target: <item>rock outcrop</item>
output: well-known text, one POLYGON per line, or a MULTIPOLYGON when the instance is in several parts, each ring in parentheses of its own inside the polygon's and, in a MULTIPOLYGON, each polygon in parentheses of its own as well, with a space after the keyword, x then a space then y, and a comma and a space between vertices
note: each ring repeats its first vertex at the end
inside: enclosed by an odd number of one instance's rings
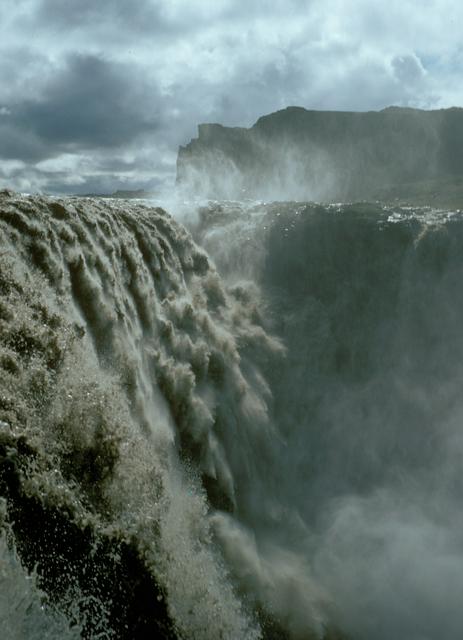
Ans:
POLYGON ((309 199, 321 200, 370 198, 382 190, 405 184, 463 175, 463 109, 455 108, 430 111, 406 108, 390 107, 378 112, 335 112, 311 111, 298 107, 290 107, 260 118, 251 128, 231 128, 216 124, 199 124, 198 137, 179 149, 177 165, 177 184, 201 196, 222 198, 309 199))

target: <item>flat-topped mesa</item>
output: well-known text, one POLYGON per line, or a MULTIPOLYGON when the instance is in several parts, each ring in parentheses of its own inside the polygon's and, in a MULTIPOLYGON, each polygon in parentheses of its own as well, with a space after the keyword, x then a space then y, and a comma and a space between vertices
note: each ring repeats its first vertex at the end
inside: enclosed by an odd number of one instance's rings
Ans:
POLYGON ((310 111, 300 107, 290 107, 260 118, 251 128, 227 127, 217 124, 200 124, 197 137, 179 149, 177 164, 177 184, 199 196, 223 198, 306 199, 327 200, 371 197, 380 190, 402 185, 463 174, 463 109, 457 108, 428 111, 408 108, 390 107, 378 112, 356 112, 310 111))

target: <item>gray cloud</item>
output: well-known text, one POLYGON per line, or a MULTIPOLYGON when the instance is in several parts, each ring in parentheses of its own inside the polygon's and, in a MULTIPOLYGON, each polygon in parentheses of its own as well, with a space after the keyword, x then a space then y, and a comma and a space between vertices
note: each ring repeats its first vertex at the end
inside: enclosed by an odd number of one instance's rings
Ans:
POLYGON ((57 150, 69 144, 73 149, 95 147, 116 147, 130 142, 140 134, 154 130, 156 126, 155 112, 156 106, 150 101, 157 96, 154 89, 153 95, 147 94, 142 79, 131 76, 128 70, 101 57, 89 55, 73 55, 68 57, 64 69, 42 88, 42 96, 35 100, 28 100, 10 107, 11 113, 8 117, 11 126, 6 133, 6 145, 2 138, 2 149, 10 149, 9 157, 27 157, 27 145, 23 139, 42 141, 43 157, 56 154, 57 150), (17 155, 13 155, 15 138, 18 138, 17 155))
POLYGON ((22 160, 37 161, 49 155, 50 151, 48 146, 36 136, 33 132, 26 128, 21 127, 15 118, 10 115, 5 116, 0 116, 0 159, 13 160, 22 160))
POLYGON ((139 0, 135 2, 128 2, 124 0, 102 0, 98 2, 91 0, 81 0, 77 3, 73 0, 42 0, 37 3, 36 9, 31 16, 31 22, 43 26, 48 30, 65 29, 67 33, 82 30, 92 30, 97 31, 104 30, 108 32, 119 30, 120 37, 124 39, 124 34, 136 32, 140 33, 147 32, 151 34, 169 28, 169 23, 164 17, 161 4, 150 2, 150 0, 139 0))
POLYGON ((414 55, 406 55, 404 56, 396 56, 392 61, 392 65, 395 75, 399 81, 407 85, 413 85, 420 81, 424 76, 425 72, 420 60, 414 55))

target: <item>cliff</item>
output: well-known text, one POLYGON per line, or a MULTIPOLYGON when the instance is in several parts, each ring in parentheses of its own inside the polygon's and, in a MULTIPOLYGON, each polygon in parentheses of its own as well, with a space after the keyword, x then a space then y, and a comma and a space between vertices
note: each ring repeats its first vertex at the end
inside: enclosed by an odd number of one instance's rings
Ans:
POLYGON ((196 194, 207 197, 228 198, 254 197, 268 199, 303 199, 330 200, 374 197, 377 193, 394 190, 399 185, 426 183, 463 175, 463 109, 457 108, 429 111, 408 108, 390 107, 378 112, 335 112, 311 111, 298 107, 288 108, 262 117, 250 128, 231 128, 216 124, 203 124, 198 126, 198 137, 179 149, 177 164, 177 183, 196 194))

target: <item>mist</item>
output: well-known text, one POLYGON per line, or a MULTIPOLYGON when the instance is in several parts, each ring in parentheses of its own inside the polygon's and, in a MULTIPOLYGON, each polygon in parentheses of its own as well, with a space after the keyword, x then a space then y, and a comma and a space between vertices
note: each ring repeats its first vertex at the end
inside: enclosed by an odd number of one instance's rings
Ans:
POLYGON ((398 217, 385 207, 334 206, 327 208, 279 203, 241 208, 231 203, 202 210, 203 223, 196 226, 197 240, 209 251, 223 277, 234 283, 249 278, 258 283, 266 311, 265 326, 286 345, 286 356, 275 372, 263 369, 272 394, 272 420, 279 436, 273 441, 275 461, 266 468, 260 495, 256 483, 249 489, 253 502, 243 519, 252 527, 252 536, 221 519, 214 524, 239 581, 265 601, 297 638, 330 624, 354 638, 457 638, 462 623, 458 597, 462 583, 460 556, 463 542, 458 505, 461 493, 459 466, 463 407, 460 396, 462 358, 459 249, 462 238, 458 213, 447 223, 445 213, 427 220, 412 213, 398 217))

